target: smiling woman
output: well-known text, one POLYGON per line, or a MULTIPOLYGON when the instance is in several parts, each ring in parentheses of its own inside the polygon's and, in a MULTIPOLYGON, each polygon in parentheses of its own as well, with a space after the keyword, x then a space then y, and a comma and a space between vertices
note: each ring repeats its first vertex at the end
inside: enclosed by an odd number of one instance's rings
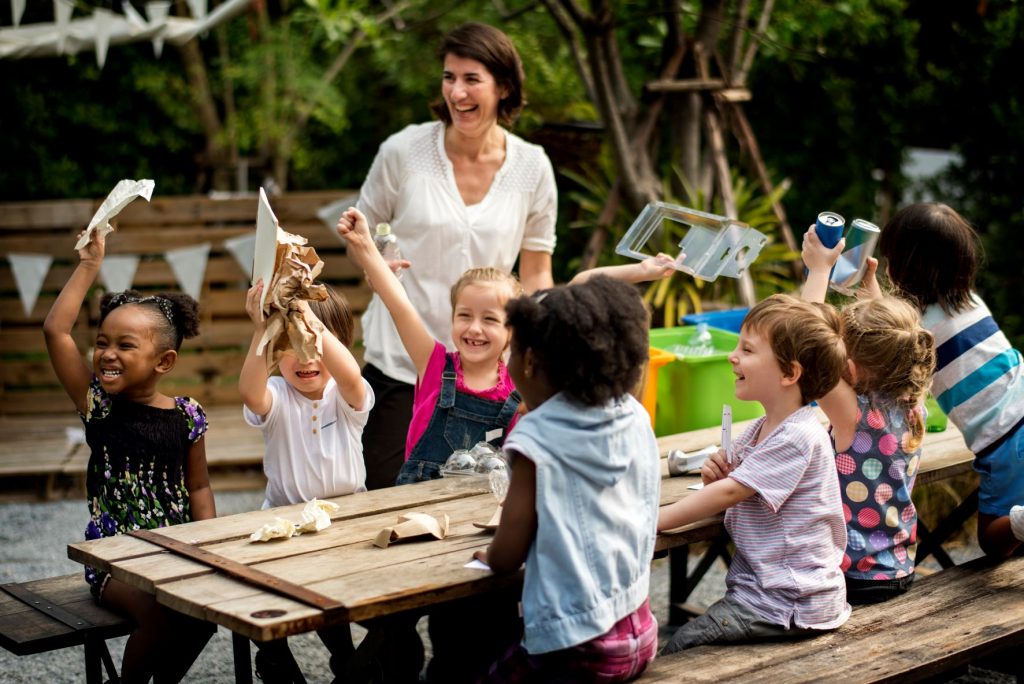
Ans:
MULTIPOLYGON (((452 312, 448 299, 449 290, 462 272, 474 267, 492 267, 510 273, 517 264, 522 285, 528 292, 552 286, 551 255, 554 248, 557 198, 552 165, 542 149, 508 132, 524 105, 522 63, 508 36, 491 26, 469 22, 447 34, 439 50, 441 97, 432 107, 440 121, 411 125, 383 142, 361 190, 358 206, 371 226, 388 221, 412 266, 403 274, 403 287, 433 339, 445 341, 451 352, 452 312)), ((378 397, 363 436, 368 489, 392 486, 405 458, 406 431, 411 421, 416 368, 403 346, 390 314, 376 295, 362 318, 366 366, 363 373, 378 397)))

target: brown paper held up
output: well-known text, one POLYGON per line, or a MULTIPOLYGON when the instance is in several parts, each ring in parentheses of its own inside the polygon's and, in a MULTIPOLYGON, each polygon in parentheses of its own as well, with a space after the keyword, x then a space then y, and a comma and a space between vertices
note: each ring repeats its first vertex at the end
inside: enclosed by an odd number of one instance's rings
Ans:
POLYGON ((398 516, 398 524, 382 529, 375 538, 374 544, 381 548, 386 548, 390 544, 400 541, 406 541, 429 536, 439 540, 443 539, 447 536, 450 522, 448 514, 443 514, 440 521, 434 517, 423 513, 413 512, 398 516))
POLYGON ((271 281, 267 286, 269 291, 264 308, 266 319, 266 329, 257 349, 257 355, 263 355, 265 349, 270 349, 266 356, 268 373, 272 373, 279 363, 281 355, 289 349, 293 350, 301 363, 319 359, 322 355, 322 337, 324 330, 322 323, 314 317, 307 318, 300 300, 322 301, 327 299, 327 292, 323 285, 314 284, 324 265, 312 247, 306 246, 307 239, 278 229, 274 271, 271 281))

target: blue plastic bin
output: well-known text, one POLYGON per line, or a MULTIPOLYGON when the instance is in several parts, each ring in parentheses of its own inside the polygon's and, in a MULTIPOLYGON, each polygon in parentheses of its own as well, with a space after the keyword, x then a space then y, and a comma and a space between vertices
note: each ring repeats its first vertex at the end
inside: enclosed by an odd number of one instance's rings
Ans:
POLYGON ((749 310, 748 308, 738 308, 734 309, 684 315, 681 319, 682 325, 695 325, 699 323, 707 323, 709 327, 729 331, 735 333, 739 333, 744 319, 749 310))

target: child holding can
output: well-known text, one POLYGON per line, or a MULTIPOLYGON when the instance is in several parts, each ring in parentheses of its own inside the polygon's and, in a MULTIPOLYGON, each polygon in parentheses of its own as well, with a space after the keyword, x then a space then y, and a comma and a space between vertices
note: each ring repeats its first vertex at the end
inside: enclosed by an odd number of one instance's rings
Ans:
MULTIPOLYGON (((848 601, 852 604, 877 603, 907 591, 914 578, 917 514, 911 495, 918 470, 925 427, 923 404, 935 362, 933 335, 921 327, 919 313, 904 299, 883 295, 874 288, 865 288, 860 299, 842 309, 843 335, 848 357, 846 372, 835 388, 817 401, 829 419, 847 526, 848 542, 842 565, 846 578, 848 601)), ((802 256, 809 272, 802 294, 805 301, 824 302, 830 272, 844 247, 842 242, 830 249, 822 244, 814 226, 805 233, 802 256)))
POLYGON ((995 321, 984 301, 973 291, 980 246, 978 235, 967 221, 951 207, 938 203, 916 203, 899 210, 882 229, 879 246, 892 286, 922 312, 922 325, 935 335, 936 363, 931 390, 940 406, 959 429, 976 457, 974 466, 981 476, 978 509, 978 538, 982 549, 991 556, 1008 556, 1021 550, 1024 537, 1024 372, 1019 351, 1012 346, 995 321))

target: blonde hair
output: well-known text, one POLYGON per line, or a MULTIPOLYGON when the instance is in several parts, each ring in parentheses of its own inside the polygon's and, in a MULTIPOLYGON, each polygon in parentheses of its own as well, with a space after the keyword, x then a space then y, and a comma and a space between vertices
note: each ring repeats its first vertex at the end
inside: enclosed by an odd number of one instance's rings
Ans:
POLYGON ((909 301, 891 296, 886 296, 878 299, 860 300, 849 305, 843 310, 844 334, 849 357, 858 367, 858 381, 854 388, 859 394, 876 393, 906 409, 911 434, 908 449, 916 449, 923 437, 925 427, 922 413, 917 409, 929 387, 936 360, 934 338, 932 334, 921 326, 919 313, 909 301))
POLYGON ((463 289, 470 285, 480 283, 502 283, 508 286, 508 294, 503 303, 524 293, 522 287, 515 275, 494 267, 470 268, 462 274, 452 287, 450 291, 451 307, 455 309, 457 300, 463 289))
POLYGON ((842 322, 837 312, 830 306, 807 302, 790 295, 776 294, 755 305, 744 319, 743 328, 749 328, 766 337, 783 373, 791 373, 796 363, 803 370, 797 383, 804 404, 821 398, 838 384, 846 365, 846 350, 842 335, 842 322))

